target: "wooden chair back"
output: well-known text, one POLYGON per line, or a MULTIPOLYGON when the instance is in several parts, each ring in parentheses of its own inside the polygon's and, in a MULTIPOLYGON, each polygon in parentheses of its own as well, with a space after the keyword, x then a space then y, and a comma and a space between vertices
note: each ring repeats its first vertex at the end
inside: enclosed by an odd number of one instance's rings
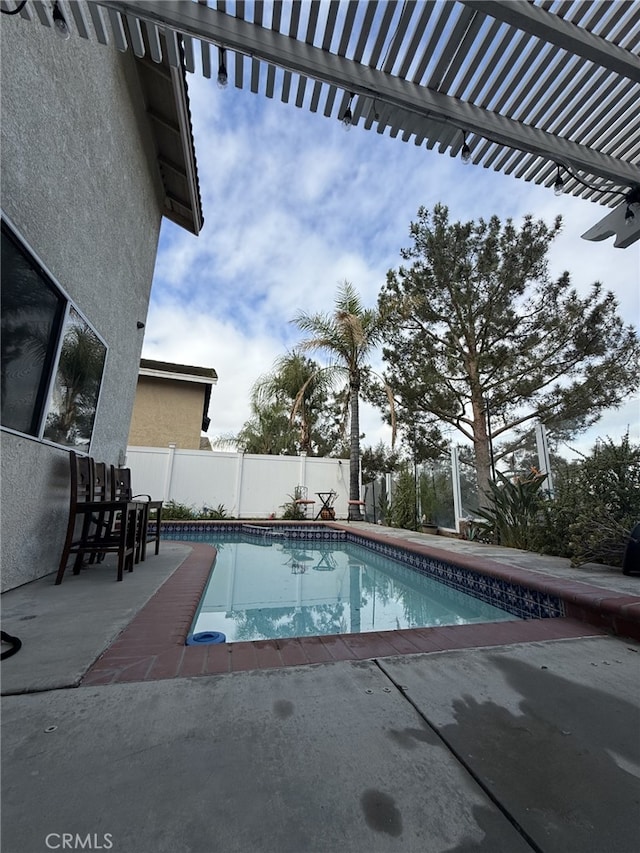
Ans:
POLYGON ((70 450, 70 507, 66 537, 55 583, 61 584, 70 555, 75 555, 73 573, 78 575, 83 564, 83 557, 87 557, 90 564, 101 559, 107 553, 118 554, 117 579, 122 581, 124 570, 132 571, 136 549, 136 532, 140 513, 139 504, 126 501, 114 502, 111 497, 110 469, 103 463, 95 463, 91 457, 79 455, 70 450))
POLYGON ((111 483, 111 471, 112 467, 103 462, 94 462, 93 491, 93 501, 107 501, 111 499, 112 488, 111 483))
POLYGON ((131 472, 129 468, 118 467, 112 466, 111 471, 111 485, 112 489, 111 494, 113 500, 132 500, 131 472))
POLYGON ((76 503, 85 503, 93 500, 94 490, 94 463, 92 457, 79 455, 70 450, 70 473, 71 477, 70 498, 70 503, 72 510, 76 503))

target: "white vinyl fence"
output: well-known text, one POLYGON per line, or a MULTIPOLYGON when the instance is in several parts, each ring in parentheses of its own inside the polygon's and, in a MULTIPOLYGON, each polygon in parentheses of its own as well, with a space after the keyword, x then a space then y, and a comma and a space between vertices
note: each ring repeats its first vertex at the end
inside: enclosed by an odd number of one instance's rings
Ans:
MULTIPOLYGON (((228 515, 238 518, 255 518, 282 517, 283 504, 290 501, 297 486, 307 487, 309 498, 317 501, 308 511, 309 518, 318 515, 322 505, 317 493, 335 491, 337 496, 334 506, 338 520, 348 518, 349 462, 345 460, 299 456, 254 455, 231 452, 180 450, 170 445, 166 448, 132 447, 127 448, 127 464, 131 469, 135 492, 181 503, 200 511, 204 506, 215 509, 222 504, 228 515)), ((478 502, 475 469, 460 462, 457 448, 453 446, 450 459, 440 464, 430 462, 415 473, 429 477, 435 491, 434 520, 444 529, 459 530, 460 521, 471 517, 478 502)), ((360 498, 366 501, 366 519, 373 522, 388 523, 380 499, 393 503, 396 485, 388 474, 384 479, 360 488, 360 498)), ((536 424, 538 468, 549 475, 548 488, 552 495, 551 471, 544 425, 536 424)), ((416 517, 421 518, 424 507, 416 506, 416 517)))
POLYGON ((171 445, 167 448, 127 447, 126 465, 131 469, 133 486, 136 494, 149 494, 155 499, 172 500, 201 510, 204 506, 215 509, 222 504, 228 515, 238 518, 268 518, 272 513, 276 517, 282 517, 282 505, 290 501, 296 486, 308 487, 308 498, 317 501, 308 511, 308 516, 314 518, 323 506, 317 493, 335 491, 337 496, 334 506, 337 518, 348 518, 349 460, 308 457, 304 454, 297 456, 254 455, 231 452, 180 450, 171 445))

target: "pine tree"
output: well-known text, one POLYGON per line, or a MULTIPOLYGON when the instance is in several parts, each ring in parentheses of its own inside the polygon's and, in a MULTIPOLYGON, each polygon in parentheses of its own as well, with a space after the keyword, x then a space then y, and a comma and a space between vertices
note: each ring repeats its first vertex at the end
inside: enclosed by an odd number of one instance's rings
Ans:
POLYGON ((379 298, 388 381, 408 422, 451 424, 473 443, 480 495, 487 494, 490 477, 490 452, 486 410, 490 405, 492 439, 511 435, 508 453, 536 417, 545 423, 550 433, 572 421, 575 434, 596 422, 603 410, 620 405, 638 385, 639 340, 636 331, 622 322, 614 295, 596 282, 584 298, 576 292, 566 271, 555 281, 548 275, 547 250, 561 229, 560 217, 550 226, 527 215, 518 229, 509 218, 503 225, 495 215, 488 221, 449 223, 447 207, 437 204, 432 213, 422 207, 410 230, 414 245, 400 253, 409 266, 390 271, 379 298))

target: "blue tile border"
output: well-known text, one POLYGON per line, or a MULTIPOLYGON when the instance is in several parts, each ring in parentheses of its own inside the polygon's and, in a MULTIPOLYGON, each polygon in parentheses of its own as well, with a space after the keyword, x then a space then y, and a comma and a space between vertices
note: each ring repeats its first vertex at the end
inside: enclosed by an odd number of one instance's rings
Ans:
POLYGON ((263 524, 212 522, 161 522, 161 532, 167 539, 177 539, 188 533, 188 541, 208 541, 212 533, 234 534, 257 541, 266 536, 285 536, 289 539, 323 542, 350 542, 378 555, 395 561, 405 568, 408 573, 418 573, 432 578, 446 586, 468 594, 484 602, 500 608, 521 619, 532 619, 562 617, 566 615, 564 600, 550 593, 533 589, 473 570, 458 566, 454 563, 431 557, 401 546, 372 539, 362 534, 338 528, 293 526, 284 524, 263 524))
POLYGON ((224 533, 260 538, 266 535, 277 536, 285 536, 289 539, 319 541, 346 541, 347 533, 340 529, 316 526, 300 527, 285 524, 273 525, 263 524, 212 522, 178 522, 161 522, 161 534, 174 536, 181 533, 199 534, 224 533))
POLYGON ((476 571, 458 566, 456 564, 417 553, 407 548, 377 541, 359 534, 349 532, 346 540, 351 542, 409 567, 414 571, 430 576, 447 586, 471 595, 485 602, 500 608, 522 619, 541 618, 552 618, 565 616, 565 605, 561 598, 552 594, 536 590, 476 571))

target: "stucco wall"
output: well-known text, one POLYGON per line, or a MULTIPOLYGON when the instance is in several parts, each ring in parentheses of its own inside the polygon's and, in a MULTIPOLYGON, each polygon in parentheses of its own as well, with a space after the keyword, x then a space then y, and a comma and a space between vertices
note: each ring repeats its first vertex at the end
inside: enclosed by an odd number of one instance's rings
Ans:
MULTIPOLYGON (((143 337, 135 323, 145 321, 161 220, 161 187, 132 57, 75 36, 65 42, 39 23, 2 15, 1 39, 2 57, 1 139, 2 207, 29 245, 109 345, 107 361, 91 454, 112 464, 124 459, 143 337)), ((68 515, 68 454, 63 450, 6 433, 2 433, 2 590, 10 588, 56 570, 68 515)))
POLYGON ((182 449, 199 449, 204 402, 205 386, 195 383, 144 376, 139 376, 128 444, 140 446, 163 447, 173 444, 182 449))

